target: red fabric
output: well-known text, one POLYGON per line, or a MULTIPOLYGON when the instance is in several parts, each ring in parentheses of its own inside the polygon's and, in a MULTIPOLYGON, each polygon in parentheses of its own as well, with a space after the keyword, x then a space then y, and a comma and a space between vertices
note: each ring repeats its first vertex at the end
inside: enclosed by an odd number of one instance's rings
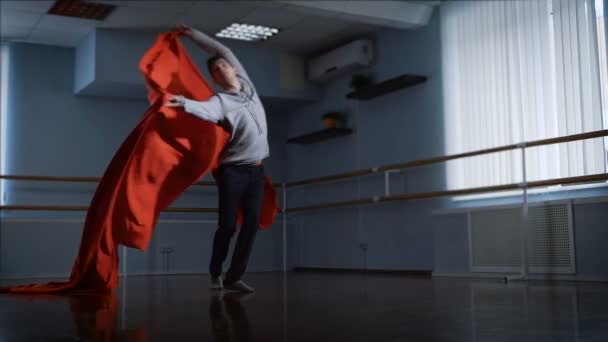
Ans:
MULTIPOLYGON (((70 291, 85 292, 106 292, 118 287, 118 243, 144 251, 149 244, 159 213, 206 173, 217 168, 220 152, 229 140, 229 133, 218 126, 186 113, 180 108, 165 108, 166 94, 181 94, 197 100, 205 100, 214 94, 212 89, 203 78, 179 41, 179 32, 168 32, 160 35, 143 57, 139 67, 145 78, 151 105, 140 122, 123 143, 111 161, 98 186, 86 216, 80 248, 72 270, 69 282, 53 282, 46 284, 20 286, 0 289, 1 292, 21 293, 45 293, 70 291)), ((271 226, 278 211, 276 190, 267 176, 260 226, 266 228, 271 226)))

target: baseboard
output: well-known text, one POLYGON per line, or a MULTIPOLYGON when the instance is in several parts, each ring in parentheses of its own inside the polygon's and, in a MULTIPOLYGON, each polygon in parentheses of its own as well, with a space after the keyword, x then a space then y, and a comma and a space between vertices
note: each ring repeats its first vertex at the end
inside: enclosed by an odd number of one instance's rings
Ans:
MULTIPOLYGON (((26 276, 22 276, 8 275, 9 276, 0 275, 0 280, 19 280, 26 281, 30 280, 35 281, 42 279, 46 281, 68 281, 70 277, 69 273, 65 274, 46 274, 26 276)), ((169 272, 158 271, 154 272, 139 272, 127 273, 127 277, 136 276, 154 276, 177 275, 208 275, 208 272, 194 271, 185 271, 169 272)), ((275 273, 282 272, 281 270, 248 270, 247 273, 275 273)), ((125 275, 121 272, 118 277, 122 277, 125 275)))
POLYGON ((432 277, 432 270, 404 270, 382 269, 366 269, 344 268, 331 268, 309 267, 295 267, 292 271, 299 272, 316 272, 339 273, 354 273, 361 274, 359 273, 376 274, 385 274, 398 275, 417 276, 432 277))
MULTIPOLYGON (((554 281, 566 281, 589 282, 608 282, 608 277, 604 276, 585 276, 573 275, 551 274, 529 274, 527 278, 531 280, 554 281)), ((508 276, 519 276, 519 273, 515 274, 487 273, 452 273, 432 272, 432 278, 439 278, 443 277, 450 278, 475 278, 498 279, 503 279, 508 276)))
POLYGON ((64 274, 45 274, 25 276, 21 275, 22 276, 16 275, 0 275, 0 280, 21 280, 25 281, 32 280, 38 280, 42 279, 50 281, 68 281, 70 277, 69 273, 64 274))
MULTIPOLYGON (((156 276, 165 276, 169 275, 174 276, 174 275, 178 276, 180 275, 184 276, 199 275, 208 275, 208 272, 194 271, 185 271, 167 272, 159 271, 157 272, 138 272, 128 273, 127 276, 130 277, 156 276)), ((277 270, 255 270, 249 271, 248 269, 247 273, 251 274, 268 273, 278 273, 283 271, 277 270)), ((119 275, 122 277, 124 274, 119 275)))

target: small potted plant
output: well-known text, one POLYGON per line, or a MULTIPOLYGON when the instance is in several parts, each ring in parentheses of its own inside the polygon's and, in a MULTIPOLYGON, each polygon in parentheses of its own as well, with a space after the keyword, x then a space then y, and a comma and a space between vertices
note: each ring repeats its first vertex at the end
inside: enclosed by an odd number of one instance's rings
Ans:
POLYGON ((342 112, 332 111, 333 112, 328 112, 323 115, 322 118, 323 123, 325 128, 329 129, 334 128, 336 128, 343 125, 344 121, 344 115, 342 112))

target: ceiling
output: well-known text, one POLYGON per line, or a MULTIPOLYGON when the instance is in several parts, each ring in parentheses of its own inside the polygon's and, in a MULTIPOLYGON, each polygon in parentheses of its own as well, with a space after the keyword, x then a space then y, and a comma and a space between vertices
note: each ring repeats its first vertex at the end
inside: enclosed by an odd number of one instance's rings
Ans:
MULTIPOLYGON (((232 1, 116 1, 96 0, 95 2, 109 3, 118 6, 105 21, 99 21, 46 14, 55 2, 42 0, 28 1, 0 0, 0 39, 4 41, 18 41, 70 47, 75 47, 86 35, 97 27, 102 28, 158 32, 169 29, 179 23, 184 23, 209 33, 214 33, 234 22, 265 25, 280 28, 282 32, 266 41, 251 43, 257 46, 270 47, 304 55, 309 55, 355 38, 386 26, 380 20, 367 20, 361 16, 348 15, 337 10, 319 10, 313 7, 322 1, 232 1)), ((405 1, 354 1, 350 4, 366 4, 391 3, 398 4, 409 3, 409 6, 433 6, 435 2, 405 1)))

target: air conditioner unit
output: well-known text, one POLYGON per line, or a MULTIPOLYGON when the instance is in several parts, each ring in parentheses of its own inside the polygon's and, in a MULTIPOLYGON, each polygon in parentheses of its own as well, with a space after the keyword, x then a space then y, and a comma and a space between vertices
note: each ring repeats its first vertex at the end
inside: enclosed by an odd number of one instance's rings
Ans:
POLYGON ((308 64, 308 80, 315 82, 323 82, 328 80, 333 77, 361 67, 371 66, 373 58, 373 46, 371 40, 356 40, 310 60, 308 64))

